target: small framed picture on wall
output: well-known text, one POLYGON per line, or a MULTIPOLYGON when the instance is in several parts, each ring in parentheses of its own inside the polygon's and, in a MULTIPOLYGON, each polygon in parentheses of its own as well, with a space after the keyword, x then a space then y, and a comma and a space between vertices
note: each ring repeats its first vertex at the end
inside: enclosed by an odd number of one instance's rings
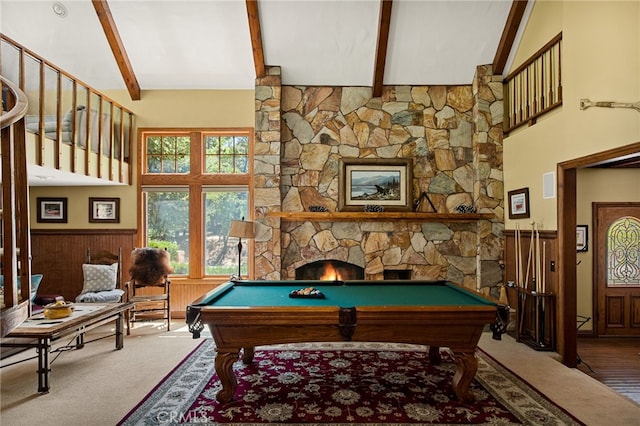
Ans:
POLYGON ((91 197, 89 200, 89 223, 120 223, 119 212, 119 206, 120 198, 95 198, 91 197))
POLYGON ((577 252, 584 252, 588 251, 588 225, 577 225, 576 236, 577 252))
POLYGON ((37 203, 37 223, 68 223, 67 208, 67 198, 38 197, 36 201, 37 203))
POLYGON ((522 188, 508 192, 509 212, 509 218, 513 219, 530 218, 529 193, 529 188, 522 188))

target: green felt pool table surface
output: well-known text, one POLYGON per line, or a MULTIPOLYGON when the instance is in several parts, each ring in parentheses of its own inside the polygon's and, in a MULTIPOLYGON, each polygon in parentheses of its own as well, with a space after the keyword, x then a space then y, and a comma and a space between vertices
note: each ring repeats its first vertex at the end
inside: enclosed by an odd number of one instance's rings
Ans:
POLYGON ((377 306, 462 306, 466 307, 481 306, 495 306, 494 302, 475 293, 446 281, 387 281, 382 282, 362 281, 335 282, 329 281, 242 281, 225 283, 215 291, 211 292, 196 304, 203 306, 223 306, 234 307, 251 306, 255 307, 278 306, 336 306, 340 307, 377 306), (303 297, 290 297, 290 293, 310 286, 322 292, 325 298, 303 297))

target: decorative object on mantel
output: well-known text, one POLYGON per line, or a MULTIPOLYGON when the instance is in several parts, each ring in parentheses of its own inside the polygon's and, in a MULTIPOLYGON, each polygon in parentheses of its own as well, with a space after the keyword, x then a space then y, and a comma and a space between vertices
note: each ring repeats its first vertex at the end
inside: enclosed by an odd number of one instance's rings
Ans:
POLYGON ((421 208, 423 200, 426 199, 431 207, 434 213, 437 213, 437 210, 435 206, 429 197, 426 191, 423 191, 420 195, 416 200, 413 207, 414 212, 418 212, 421 211, 421 208))
POLYGON ((625 108, 634 109, 640 112, 640 101, 633 103, 629 103, 615 102, 605 101, 593 102, 588 99, 580 99, 580 109, 584 110, 591 107, 618 108, 625 108))
POLYGON ((461 213, 476 213, 476 207, 472 205, 458 205, 456 208, 456 212, 461 213))
POLYGON ((368 204, 364 206, 364 211, 367 212, 384 212, 384 207, 385 206, 368 204))
POLYGON ((309 206, 309 211, 314 212, 328 212, 328 208, 324 206, 318 205, 313 205, 309 206))

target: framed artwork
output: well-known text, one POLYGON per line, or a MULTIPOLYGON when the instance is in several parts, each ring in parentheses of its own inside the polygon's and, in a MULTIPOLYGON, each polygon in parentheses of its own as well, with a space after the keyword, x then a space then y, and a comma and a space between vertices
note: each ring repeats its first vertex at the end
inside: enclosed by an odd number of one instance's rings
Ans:
POLYGON ((576 236, 577 252, 584 252, 588 251, 588 225, 577 225, 576 236))
POLYGON ((94 223, 119 223, 119 206, 120 198, 89 198, 89 222, 94 223))
POLYGON ((339 181, 339 201, 338 210, 343 211, 363 211, 365 207, 373 205, 383 207, 385 211, 412 211, 412 159, 342 159, 341 161, 339 181))
POLYGON ((529 188, 522 188, 515 190, 508 192, 509 212, 509 218, 513 219, 530 218, 529 192, 529 188))
POLYGON ((68 223, 67 208, 67 198, 59 198, 37 197, 36 201, 37 205, 37 222, 42 223, 68 223))

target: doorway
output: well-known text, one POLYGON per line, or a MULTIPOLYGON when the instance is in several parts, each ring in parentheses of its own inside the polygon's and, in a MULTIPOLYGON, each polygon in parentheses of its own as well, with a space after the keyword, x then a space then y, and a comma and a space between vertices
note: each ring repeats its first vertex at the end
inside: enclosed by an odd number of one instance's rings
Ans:
POLYGON ((577 310, 576 248, 577 174, 577 169, 596 166, 618 165, 622 162, 635 162, 637 166, 640 155, 640 141, 632 144, 557 164, 558 226, 558 250, 560 254, 558 260, 559 283, 558 300, 559 314, 557 331, 558 349, 564 364, 570 367, 576 367, 578 363, 577 346, 577 332, 576 328, 577 310))

